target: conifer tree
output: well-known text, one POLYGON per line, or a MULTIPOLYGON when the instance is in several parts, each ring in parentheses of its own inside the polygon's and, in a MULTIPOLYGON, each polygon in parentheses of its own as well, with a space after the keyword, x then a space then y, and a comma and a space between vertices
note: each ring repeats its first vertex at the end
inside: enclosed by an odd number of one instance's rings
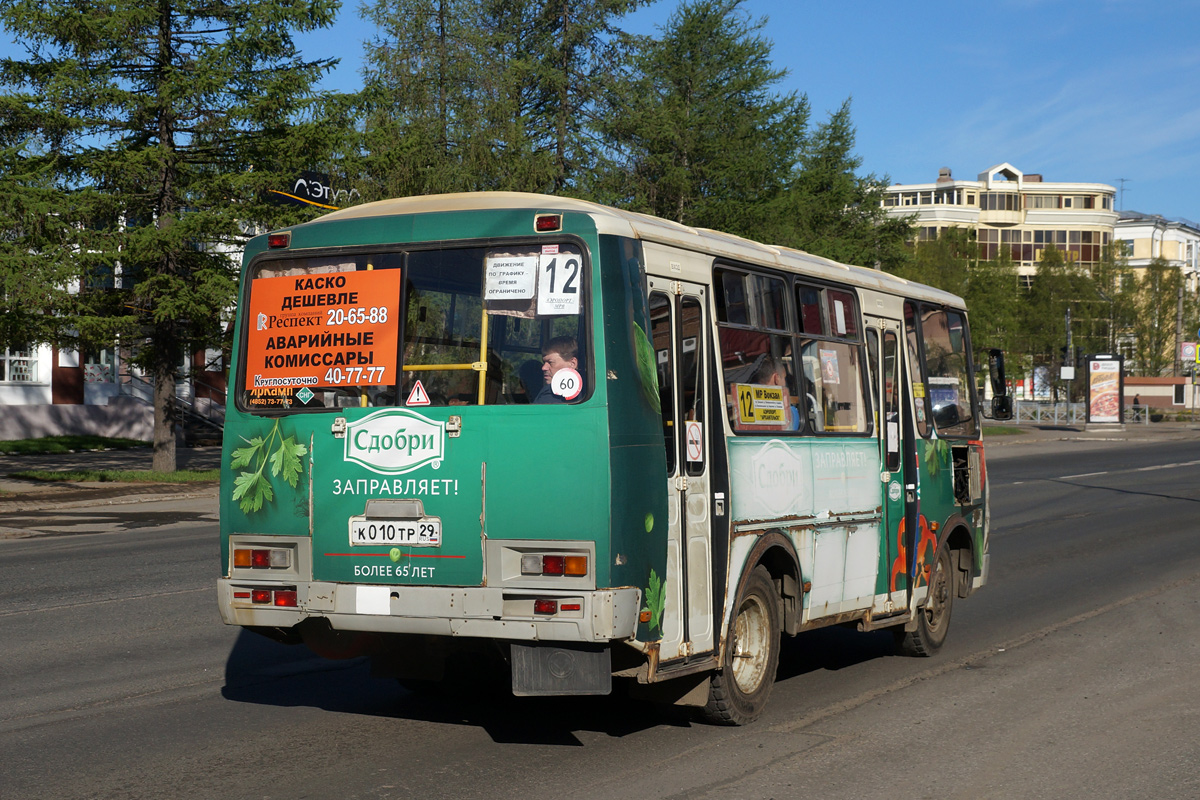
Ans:
POLYGON ((593 169, 597 157, 596 102, 602 88, 625 56, 616 20, 643 0, 374 0, 364 12, 380 31, 367 47, 365 81, 361 102, 366 125, 360 151, 360 173, 369 179, 369 190, 375 197, 475 190, 516 190, 577 194, 579 179, 593 169))
POLYGON ((851 105, 848 99, 826 122, 818 125, 808 139, 798 177, 792 188, 796 219, 796 246, 809 252, 847 263, 895 271, 907 261, 909 253, 903 244, 912 231, 908 220, 888 216, 882 207, 883 192, 890 181, 885 177, 857 175, 863 160, 854 153, 856 133, 851 118, 851 105))
POLYGON ((804 95, 776 93, 775 88, 786 74, 771 64, 771 43, 760 34, 764 21, 750 18, 743 8, 743 0, 694 0, 680 4, 657 39, 641 39, 633 72, 611 90, 604 127, 611 149, 595 193, 603 200, 694 226, 707 227, 787 245, 789 227, 784 200, 803 146, 809 107, 804 95))
POLYGON ((85 345, 112 344, 103 338, 122 331, 142 340, 138 357, 152 378, 155 410, 153 468, 175 470, 175 373, 186 355, 218 339, 235 294, 237 267, 227 251, 243 240, 245 225, 286 222, 287 217, 265 201, 264 189, 285 186, 297 167, 316 167, 324 129, 303 112, 314 82, 334 62, 299 58, 291 34, 330 25, 338 0, 225 0, 215 3, 204 0, 77 0, 0 0, 0 24, 25 45, 27 58, 0 61, 0 116, 15 180, 36 184, 31 207, 5 209, 24 218, 7 253, 22 250, 54 262, 52 270, 29 275, 47 299, 61 292, 66 274, 78 284, 74 309, 50 302, 39 314, 59 314, 85 345))

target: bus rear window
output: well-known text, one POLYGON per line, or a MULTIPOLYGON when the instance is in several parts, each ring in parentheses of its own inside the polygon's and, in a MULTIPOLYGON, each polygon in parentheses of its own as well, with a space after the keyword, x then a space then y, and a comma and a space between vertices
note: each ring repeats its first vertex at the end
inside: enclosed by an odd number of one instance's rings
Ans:
POLYGON ((551 404, 578 402, 590 394, 586 349, 585 263, 578 247, 565 243, 486 248, 464 248, 259 261, 252 267, 239 396, 242 407, 265 411, 393 406, 412 407, 528 403, 551 404))

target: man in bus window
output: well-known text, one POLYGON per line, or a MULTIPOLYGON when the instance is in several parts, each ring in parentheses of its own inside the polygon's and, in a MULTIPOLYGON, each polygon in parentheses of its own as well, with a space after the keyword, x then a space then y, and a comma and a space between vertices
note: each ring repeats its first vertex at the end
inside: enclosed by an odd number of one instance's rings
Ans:
POLYGON ((754 377, 754 383, 781 387, 782 391, 784 408, 786 419, 782 426, 773 426, 767 429, 780 429, 788 431, 797 431, 800 426, 800 415, 791 398, 790 391, 790 380, 783 362, 768 354, 764 354, 754 377))
POLYGON ((543 348, 542 369, 544 384, 534 398, 532 403, 539 404, 564 403, 565 399, 553 391, 552 382, 555 375, 565 369, 574 370, 578 375, 578 346, 574 337, 561 336, 550 339, 543 348))

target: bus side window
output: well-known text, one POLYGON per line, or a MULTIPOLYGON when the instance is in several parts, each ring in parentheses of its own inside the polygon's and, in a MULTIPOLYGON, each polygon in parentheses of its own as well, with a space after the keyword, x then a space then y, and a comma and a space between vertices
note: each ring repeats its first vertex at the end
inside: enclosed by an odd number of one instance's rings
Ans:
POLYGON ((868 379, 874 412, 877 433, 879 428, 880 401, 878 381, 879 347, 879 335, 875 329, 871 328, 867 330, 867 342, 868 358, 867 367, 868 379))
POLYGON ((920 436, 927 437, 930 431, 928 415, 927 395, 922 368, 924 361, 920 356, 921 349, 918 331, 918 321, 914 302, 906 301, 904 307, 906 342, 910 384, 914 402, 916 431, 920 436))
POLYGON ((673 333, 671 321, 671 301, 665 293, 655 291, 651 293, 649 301, 651 333, 651 343, 655 354, 668 476, 675 473, 677 447, 675 441, 675 420, 676 406, 674 394, 673 359, 673 333))

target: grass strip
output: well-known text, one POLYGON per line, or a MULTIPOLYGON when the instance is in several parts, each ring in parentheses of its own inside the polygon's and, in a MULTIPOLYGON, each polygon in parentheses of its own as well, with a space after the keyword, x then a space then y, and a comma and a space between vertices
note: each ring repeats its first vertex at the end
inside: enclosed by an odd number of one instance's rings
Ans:
POLYGON ((984 436, 990 436, 1022 435, 1027 432, 1017 426, 984 426, 982 429, 984 436))
POLYGON ((58 454, 82 451, 105 450, 122 450, 134 448, 147 447, 148 443, 138 440, 90 435, 61 435, 30 439, 7 441, 0 441, 0 453, 15 455, 58 454))

